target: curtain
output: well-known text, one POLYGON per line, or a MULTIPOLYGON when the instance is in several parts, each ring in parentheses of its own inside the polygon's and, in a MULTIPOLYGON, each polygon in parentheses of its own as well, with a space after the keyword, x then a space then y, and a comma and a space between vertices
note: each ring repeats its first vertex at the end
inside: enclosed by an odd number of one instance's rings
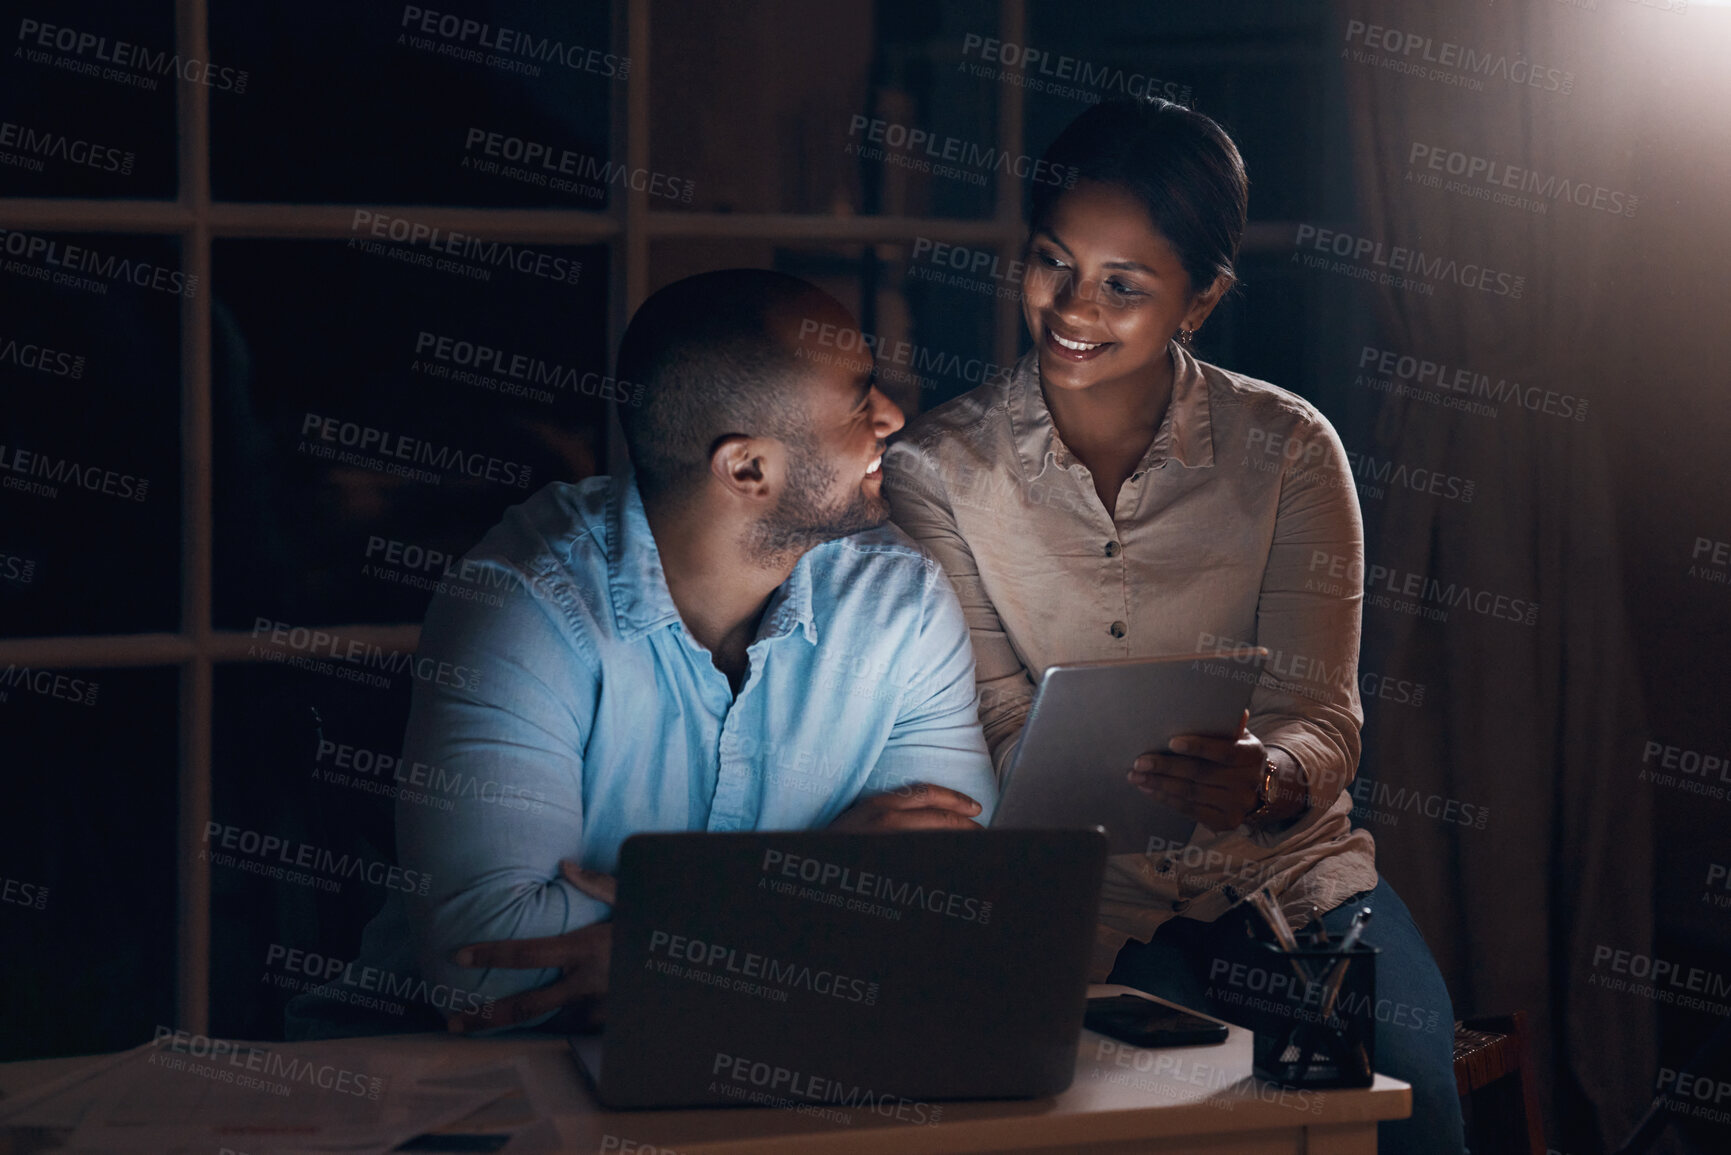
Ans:
POLYGON ((1657 92, 1652 66, 1673 15, 1617 1, 1469 6, 1429 0, 1336 4, 1334 28, 1350 123, 1355 219, 1298 231, 1294 253, 1313 277, 1362 303, 1370 336, 1351 350, 1354 383, 1377 397, 1374 421, 1359 448, 1367 532, 1364 669, 1378 667, 1426 687, 1421 707, 1367 698, 1364 815, 1377 833, 1379 868, 1407 901, 1433 949, 1462 1017, 1524 1009, 1533 1018, 1551 1145, 1573 1152, 1615 1148, 1652 1099, 1657 1064, 1654 1002, 1602 985, 1604 950, 1653 953, 1653 791, 1637 780, 1647 728, 1623 579, 1615 484, 1627 392, 1653 384, 1655 370, 1627 304, 1641 282, 1628 261, 1661 208, 1642 160, 1657 92), (1352 236, 1350 249, 1336 238, 1318 248, 1321 229, 1352 236))

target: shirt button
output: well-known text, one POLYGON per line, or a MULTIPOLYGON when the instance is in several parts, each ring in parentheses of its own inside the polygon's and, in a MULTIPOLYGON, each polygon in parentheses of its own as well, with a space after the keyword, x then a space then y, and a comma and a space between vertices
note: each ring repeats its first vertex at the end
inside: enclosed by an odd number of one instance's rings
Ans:
POLYGON ((1187 909, 1189 902, 1188 900, 1178 900, 1171 903, 1171 909, 1176 913, 1180 913, 1187 909))
POLYGON ((1108 541, 1104 547, 1105 556, 1109 558, 1116 557, 1121 551, 1120 544, 1116 541, 1108 541))
POLYGON ((1110 634, 1115 638, 1123 638, 1127 632, 1127 626, 1125 622, 1121 621, 1114 621, 1111 625, 1109 629, 1110 634))

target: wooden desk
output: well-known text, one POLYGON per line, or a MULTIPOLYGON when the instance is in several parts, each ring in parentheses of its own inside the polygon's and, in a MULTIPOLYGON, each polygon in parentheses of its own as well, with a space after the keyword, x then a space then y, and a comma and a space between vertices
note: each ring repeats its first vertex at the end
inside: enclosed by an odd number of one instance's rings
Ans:
MULTIPOLYGON (((811 1113, 772 1109, 736 1109, 615 1112, 597 1106, 562 1036, 525 1035, 507 1039, 466 1039, 434 1034, 392 1036, 371 1041, 380 1048, 412 1048, 437 1054, 457 1068, 507 1054, 527 1057, 538 1083, 531 1091, 557 1128, 563 1152, 599 1155, 744 1155, 805 1152, 925 1154, 967 1152, 1213 1153, 1219 1155, 1375 1155, 1376 1121, 1410 1114, 1410 1087, 1380 1074, 1371 1088, 1301 1093, 1276 1087, 1251 1076, 1251 1034, 1235 1026, 1225 1044, 1146 1051, 1084 1030, 1074 1085, 1053 1099, 925 1104, 925 1124, 883 1117, 869 1110, 814 1106, 811 1113)), ((86 1060, 57 1059, 0 1065, 0 1087, 9 1097, 86 1060)), ((1089 995, 1124 993, 1126 987, 1096 986, 1089 995)))

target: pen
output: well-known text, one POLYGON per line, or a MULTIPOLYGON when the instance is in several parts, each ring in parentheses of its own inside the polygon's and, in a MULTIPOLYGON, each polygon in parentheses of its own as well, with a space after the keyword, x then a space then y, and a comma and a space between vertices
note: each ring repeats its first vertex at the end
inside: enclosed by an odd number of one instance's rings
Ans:
POLYGON ((1317 903, 1311 902, 1307 904, 1309 941, 1312 947, 1326 947, 1329 942, 1327 930, 1322 921, 1323 911, 1317 903))
POLYGON ((1301 965, 1296 955, 1299 948, 1290 926, 1277 904, 1273 902, 1267 886, 1248 895, 1247 900, 1269 926, 1277 941, 1277 945, 1286 953, 1287 960, 1297 978, 1307 987, 1313 980, 1301 965))
MULTIPOLYGON (((1356 913, 1348 930, 1340 941, 1337 953, 1347 955, 1356 945, 1372 915, 1371 907, 1364 906, 1356 913)), ((1330 1017, 1343 985, 1350 958, 1343 957, 1337 965, 1330 981, 1329 991, 1321 1012, 1324 1021, 1330 1017)))
POLYGON ((1355 914, 1349 928, 1336 949, 1338 953, 1349 953, 1356 945, 1371 917, 1373 912, 1369 906, 1363 906, 1355 914))
POLYGON ((1250 896, 1252 900, 1269 924, 1282 948, 1295 953, 1299 949, 1296 937, 1287 919, 1268 887, 1264 886, 1250 896))

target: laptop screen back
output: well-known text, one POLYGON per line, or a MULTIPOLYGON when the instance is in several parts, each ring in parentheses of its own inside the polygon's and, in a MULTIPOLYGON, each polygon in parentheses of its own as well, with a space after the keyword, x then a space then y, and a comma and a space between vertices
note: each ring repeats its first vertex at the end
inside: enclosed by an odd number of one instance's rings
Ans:
POLYGON ((1105 852, 1104 838, 1094 831, 947 831, 868 834, 821 832, 637 835, 626 841, 621 852, 601 1099, 610 1106, 773 1105, 1055 1094, 1072 1079, 1105 852))

